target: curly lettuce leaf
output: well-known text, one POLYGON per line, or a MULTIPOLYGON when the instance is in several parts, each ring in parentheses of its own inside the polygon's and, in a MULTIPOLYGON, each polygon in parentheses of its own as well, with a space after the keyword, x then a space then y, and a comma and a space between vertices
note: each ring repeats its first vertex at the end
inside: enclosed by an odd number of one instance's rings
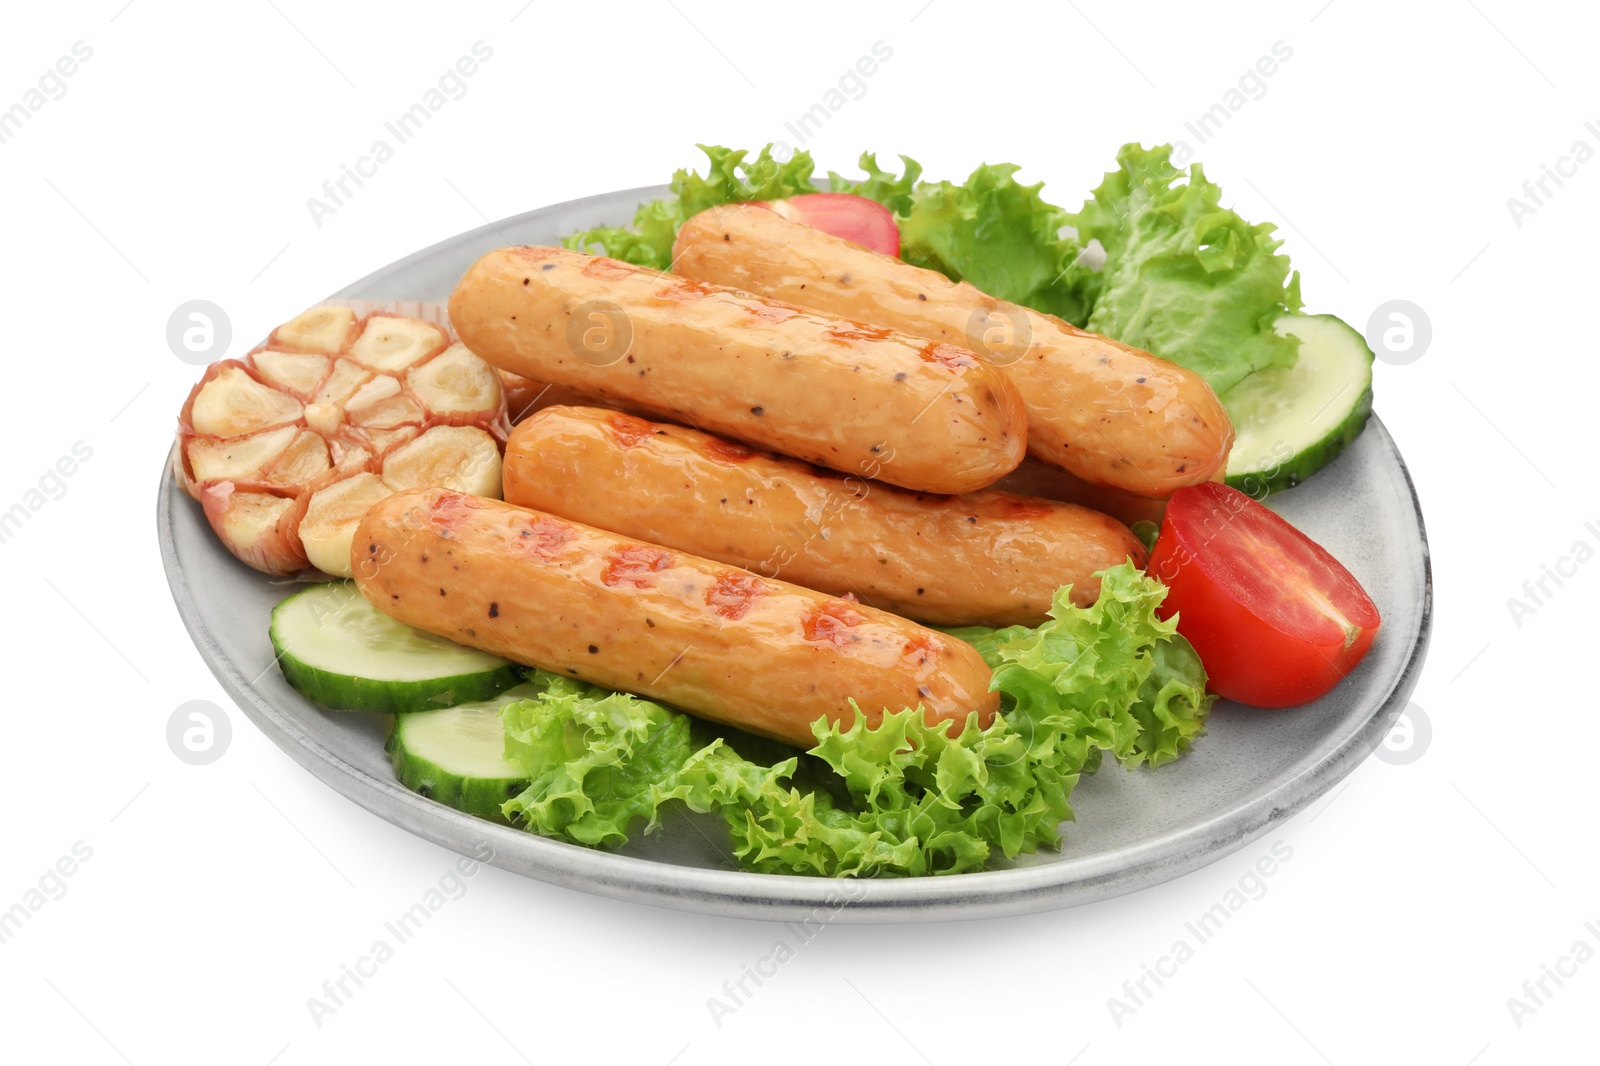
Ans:
POLYGON ((770 143, 751 160, 748 151, 715 146, 697 145, 708 157, 709 166, 704 176, 687 169, 677 170, 671 181, 672 195, 638 207, 631 227, 599 227, 572 234, 563 240, 564 246, 662 270, 670 269, 673 243, 682 224, 706 208, 727 203, 778 199, 816 191, 813 179, 814 163, 809 153, 800 150, 783 162, 772 157, 770 143))
POLYGON ((870 182, 849 190, 879 199, 896 212, 902 236, 902 258, 917 266, 936 270, 955 280, 968 282, 991 296, 1028 306, 1082 325, 1091 311, 1084 289, 1094 275, 1079 263, 1083 246, 1069 233, 1066 212, 1042 199, 1042 184, 1022 185, 1013 178, 1019 167, 1011 164, 983 165, 974 170, 962 184, 921 182, 908 198, 892 201, 879 196, 870 182))
POLYGON ((918 868, 917 842, 886 832, 869 817, 838 807, 827 790, 796 787, 793 782, 798 760, 793 758, 771 767, 747 761, 716 741, 692 756, 679 776, 680 798, 694 811, 719 813, 729 828, 734 855, 746 868, 759 872, 825 876, 863 876, 892 872, 909 872, 918 868))
POLYGON ((503 805, 503 813, 540 833, 594 846, 611 846, 624 844, 637 821, 647 821, 647 831, 657 825, 660 805, 669 798, 677 774, 692 753, 687 717, 655 703, 540 671, 536 679, 547 686, 538 697, 509 704, 502 712, 506 759, 530 773, 530 786, 503 805))
POLYGON ((1146 764, 1158 767, 1174 760, 1191 748, 1195 738, 1204 731, 1205 720, 1216 697, 1205 694, 1207 677, 1198 654, 1186 638, 1174 632, 1172 639, 1152 645, 1153 668, 1146 678, 1129 712, 1139 725, 1138 735, 1128 749, 1127 757, 1117 756, 1126 765, 1146 764))
POLYGON ((973 644, 994 670, 993 687, 1002 693, 1003 712, 986 728, 970 717, 957 734, 926 722, 921 707, 885 714, 875 728, 859 712, 848 727, 823 720, 813 726, 816 743, 806 754, 767 764, 740 755, 720 738, 693 750, 687 717, 643 699, 552 677, 543 696, 505 709, 507 757, 531 774, 530 788, 504 806, 507 814, 531 830, 585 844, 618 845, 641 820, 649 832, 668 800, 724 819, 738 861, 755 871, 830 876, 912 876, 983 870, 998 853, 1009 858, 1059 844, 1059 826, 1073 817, 1069 798, 1082 773, 1094 771, 1104 750, 1127 766, 1160 765, 1186 750, 1201 730, 1210 704, 1199 660, 1174 627, 1154 614, 1166 592, 1160 583, 1127 564, 1103 571, 1101 599, 1091 608, 1077 608, 1062 588, 1043 626, 950 631, 973 644), (841 794, 800 782, 808 763, 837 780, 841 794))
POLYGON ((1170 145, 1147 148, 1133 142, 1117 152, 1118 170, 1110 171, 1078 212, 1065 216, 1085 244, 1096 239, 1105 251, 1104 268, 1083 290, 1094 300, 1087 328, 1184 365, 1202 375, 1220 396, 1249 374, 1271 367, 1293 365, 1299 342, 1273 330, 1278 317, 1301 308, 1298 273, 1292 273, 1271 223, 1251 224, 1220 204, 1221 190, 1196 163, 1186 172, 1172 165, 1170 145))
POLYGON ((908 215, 912 206, 912 198, 922 171, 921 164, 905 155, 900 156, 904 169, 899 176, 880 168, 875 153, 863 152, 857 163, 867 176, 863 179, 850 179, 835 172, 829 171, 830 191, 846 192, 867 197, 881 203, 898 216, 908 215))
POLYGON ((1049 622, 1035 628, 1016 626, 995 630, 972 627, 947 631, 973 644, 995 672, 993 687, 1007 695, 1016 708, 1010 713, 1057 713, 1066 706, 1095 723, 1093 741, 1127 767, 1163 765, 1190 748, 1200 733, 1215 697, 1205 694, 1206 676, 1197 652, 1176 630, 1176 618, 1164 621, 1155 613, 1167 594, 1162 584, 1126 563, 1101 572, 1102 592, 1094 606, 1077 609, 1069 600, 1070 586, 1057 591, 1049 622))

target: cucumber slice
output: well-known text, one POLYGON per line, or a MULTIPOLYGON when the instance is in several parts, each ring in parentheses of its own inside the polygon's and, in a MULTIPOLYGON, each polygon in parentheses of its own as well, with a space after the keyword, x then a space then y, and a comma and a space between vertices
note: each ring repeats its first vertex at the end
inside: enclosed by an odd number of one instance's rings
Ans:
POLYGON ((1336 457, 1363 430, 1372 407, 1372 366, 1374 357, 1362 334, 1333 315, 1285 315, 1275 323, 1276 332, 1301 339, 1298 360, 1292 367, 1275 367, 1252 374, 1233 387, 1222 400, 1235 426, 1236 437, 1227 467, 1226 483, 1260 500, 1268 493, 1297 485, 1336 457))
POLYGON ((504 758, 505 743, 501 712, 510 703, 539 696, 545 686, 531 682, 518 685, 493 698, 446 708, 398 715, 388 745, 396 775, 404 785, 423 796, 473 815, 504 822, 502 804, 528 787, 527 774, 504 758))
POLYGON ((305 697, 330 708, 402 712, 423 711, 491 697, 519 682, 520 670, 507 660, 463 646, 396 621, 370 605, 351 581, 316 585, 286 599, 273 610, 269 634, 285 677, 305 697))

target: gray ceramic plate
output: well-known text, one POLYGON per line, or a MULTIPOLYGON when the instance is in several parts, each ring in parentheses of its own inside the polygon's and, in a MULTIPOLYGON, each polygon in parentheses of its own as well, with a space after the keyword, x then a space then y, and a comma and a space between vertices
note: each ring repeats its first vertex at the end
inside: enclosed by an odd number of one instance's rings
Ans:
MULTIPOLYGON (((238 563, 213 537, 199 508, 163 473, 158 503, 159 538, 165 567, 179 612, 203 658, 238 705, 281 748, 336 791, 392 823, 462 854, 493 849, 493 864, 541 880, 602 895, 730 916, 792 921, 810 915, 852 922, 942 920, 1016 914, 1085 903, 1153 885, 1210 863, 1268 831, 1325 793, 1376 748, 1416 683, 1430 632, 1431 590, 1428 549, 1419 506, 1405 466, 1384 426, 1375 418, 1358 441, 1307 485, 1274 498, 1273 507, 1340 558, 1375 598, 1385 623, 1366 660, 1335 691, 1313 705, 1269 714, 1220 703, 1195 751, 1159 771, 1125 772, 1112 762, 1081 783, 1073 797, 1077 815, 1061 852, 1029 857, 1006 869, 960 876, 851 883, 740 872, 728 859, 713 821, 670 816, 662 832, 617 854, 594 851, 480 821, 419 797, 397 784, 384 751, 387 716, 321 711, 290 688, 274 665, 267 632, 270 609, 292 589, 238 563)), ((626 221, 638 203, 666 194, 666 188, 645 188, 551 206, 458 236, 376 272, 336 296, 354 300, 442 300, 478 255, 508 243, 550 243, 577 229, 626 221)))

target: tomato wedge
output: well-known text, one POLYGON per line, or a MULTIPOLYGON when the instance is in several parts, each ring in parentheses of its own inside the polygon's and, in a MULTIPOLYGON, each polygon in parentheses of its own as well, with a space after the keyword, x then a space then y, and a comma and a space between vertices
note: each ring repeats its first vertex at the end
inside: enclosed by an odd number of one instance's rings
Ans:
POLYGON ((1179 616, 1178 629, 1197 650, 1210 678, 1210 690, 1225 698, 1261 708, 1289 707, 1313 700, 1330 691, 1364 657, 1380 626, 1379 611, 1355 578, 1329 553, 1277 515, 1238 490, 1215 482, 1178 490, 1172 495, 1147 569, 1170 589, 1160 612, 1163 617, 1179 616))
POLYGON ((849 193, 823 192, 798 195, 787 199, 757 202, 758 206, 770 209, 790 220, 815 227, 833 235, 887 255, 898 257, 900 252, 900 232, 889 209, 869 198, 849 193))

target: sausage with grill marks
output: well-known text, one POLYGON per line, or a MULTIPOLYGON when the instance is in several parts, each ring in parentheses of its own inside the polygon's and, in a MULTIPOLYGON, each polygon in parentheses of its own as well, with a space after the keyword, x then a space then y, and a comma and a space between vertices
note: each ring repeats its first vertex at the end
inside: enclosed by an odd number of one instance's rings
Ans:
POLYGON ((948 721, 956 729, 973 713, 985 727, 997 711, 999 695, 988 690, 991 673, 972 645, 876 609, 539 512, 449 490, 432 489, 393 494, 373 507, 362 519, 352 545, 352 565, 358 587, 372 604, 404 623, 517 662, 666 702, 694 714, 808 749, 815 743, 810 724, 819 719, 853 721, 852 698, 872 726, 889 710, 922 705, 929 722, 948 721))

